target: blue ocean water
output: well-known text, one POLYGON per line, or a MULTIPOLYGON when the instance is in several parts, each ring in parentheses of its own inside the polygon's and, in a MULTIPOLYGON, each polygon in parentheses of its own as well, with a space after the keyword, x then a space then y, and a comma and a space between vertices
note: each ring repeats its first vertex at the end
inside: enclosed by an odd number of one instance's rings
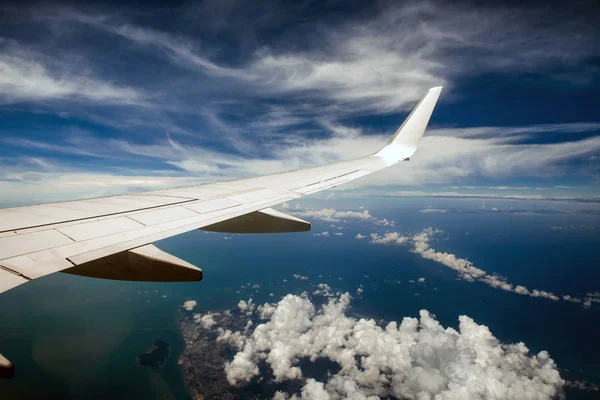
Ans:
MULTIPOLYGON (((114 282, 57 274, 21 286, 0 296, 0 351, 16 364, 16 378, 0 382, 1 399, 54 398, 127 398, 145 396, 151 398, 188 398, 177 359, 182 349, 177 322, 182 317, 181 304, 190 298, 198 302, 197 310, 222 310, 235 307, 239 300, 251 298, 257 303, 272 302, 289 293, 312 292, 317 283, 327 283, 337 291, 352 293, 352 314, 387 321, 417 315, 420 309, 430 310, 444 326, 458 327, 458 315, 466 315, 487 326, 498 339, 506 343, 523 341, 534 352, 547 349, 561 369, 562 378, 600 383, 598 330, 600 326, 600 304, 585 310, 581 305, 522 296, 497 290, 483 284, 457 280, 455 271, 410 252, 408 246, 379 246, 354 238, 357 233, 396 231, 404 234, 417 233, 430 226, 445 231, 431 246, 472 261, 476 267, 504 276, 513 284, 582 297, 587 292, 600 290, 600 216, 593 205, 499 201, 495 205, 477 200, 367 198, 347 198, 330 201, 317 199, 302 206, 356 209, 362 204, 374 216, 396 221, 395 227, 380 227, 368 221, 337 222, 313 220, 313 233, 330 231, 328 238, 307 233, 276 235, 227 235, 196 231, 157 243, 162 248, 204 269, 204 281, 192 283, 148 283, 114 282), (136 356, 148 351, 156 338, 171 343, 171 355, 160 369, 152 370, 139 365, 136 356), (447 210, 439 213, 419 213, 427 207, 447 210), (361 297, 355 293, 360 284, 365 289, 361 297), (308 276, 308 280, 294 279, 293 274, 308 276)), ((567 398, 592 398, 593 393, 570 390, 567 398)))

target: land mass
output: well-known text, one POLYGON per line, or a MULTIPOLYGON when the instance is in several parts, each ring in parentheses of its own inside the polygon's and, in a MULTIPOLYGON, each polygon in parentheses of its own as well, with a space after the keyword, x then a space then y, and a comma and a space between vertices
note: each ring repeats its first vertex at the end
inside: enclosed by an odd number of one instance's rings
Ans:
POLYGON ((157 369, 164 364, 170 353, 170 344, 159 339, 155 339, 154 344, 155 348, 151 352, 142 354, 138 356, 138 361, 140 365, 154 369, 157 369))

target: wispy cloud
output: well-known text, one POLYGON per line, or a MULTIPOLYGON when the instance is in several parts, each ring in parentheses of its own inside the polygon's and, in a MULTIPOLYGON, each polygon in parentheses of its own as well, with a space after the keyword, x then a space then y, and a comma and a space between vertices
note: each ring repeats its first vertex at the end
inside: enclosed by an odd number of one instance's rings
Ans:
POLYGON ((140 90, 102 80, 97 77, 92 73, 82 73, 81 65, 71 64, 59 59, 54 59, 33 50, 27 49, 12 43, 7 44, 0 42, 0 102, 5 103, 56 100, 68 99, 74 101, 83 100, 105 104, 118 104, 141 105, 145 96, 140 90))
MULTIPOLYGON (((113 160, 113 165, 133 164, 146 177, 163 168, 203 179, 244 177, 353 158, 377 150, 391 133, 373 125, 357 123, 356 116, 394 114, 399 126, 405 114, 431 85, 447 85, 441 106, 465 95, 455 90, 465 77, 506 70, 549 74, 578 72, 598 50, 583 16, 557 19, 545 11, 506 7, 480 8, 423 2, 406 4, 378 3, 365 14, 323 21, 306 19, 303 24, 287 24, 309 8, 309 3, 301 3, 286 13, 273 12, 258 4, 257 20, 241 22, 248 6, 233 2, 225 7, 210 1, 193 9, 200 15, 215 15, 201 30, 170 30, 132 12, 85 8, 36 9, 20 15, 22 23, 48 33, 34 40, 14 28, 0 44, 0 102, 38 107, 48 113, 69 113, 69 124, 91 123, 104 127, 77 140, 60 132, 51 136, 37 132, 18 135, 8 131, 3 142, 37 159, 41 153, 54 164, 67 166, 70 154, 113 160), (287 26, 276 39, 259 36, 261 27, 287 26), (212 35, 227 35, 238 48, 217 45, 208 39, 212 35), (82 45, 79 36, 94 38, 82 45), (231 29, 231 17, 240 29, 231 29)), ((357 182, 351 186, 388 185, 460 184, 474 177, 497 181, 499 186, 515 175, 542 179, 574 175, 592 180, 597 176, 600 138, 559 135, 561 139, 539 144, 524 143, 524 138, 539 134, 569 132, 593 134, 600 126, 592 122, 531 126, 430 129, 412 162, 402 164, 357 182)), ((87 163, 82 174, 106 167, 107 163, 87 163)), ((10 9, 2 21, 11 28, 10 9)))

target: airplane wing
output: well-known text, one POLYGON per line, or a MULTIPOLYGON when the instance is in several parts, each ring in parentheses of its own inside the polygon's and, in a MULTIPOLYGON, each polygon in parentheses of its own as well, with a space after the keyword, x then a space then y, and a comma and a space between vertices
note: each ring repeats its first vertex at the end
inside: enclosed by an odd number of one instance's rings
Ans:
POLYGON ((202 270, 153 246, 153 242, 189 231, 199 229, 221 232, 246 233, 289 232, 310 230, 310 226, 307 222, 271 209, 271 206, 299 198, 349 182, 410 158, 415 151, 428 123, 443 87, 435 87, 430 89, 388 143, 377 153, 356 159, 326 165, 240 180, 150 192, 12 208, 0 209, 0 293, 37 278, 60 271, 80 275, 111 279, 157 281, 189 281, 202 279, 202 270))

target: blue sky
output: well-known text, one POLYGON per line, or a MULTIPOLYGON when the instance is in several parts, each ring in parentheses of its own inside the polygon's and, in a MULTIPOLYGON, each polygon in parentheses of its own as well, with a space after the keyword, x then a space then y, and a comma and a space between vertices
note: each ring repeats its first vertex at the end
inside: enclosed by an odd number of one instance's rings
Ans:
POLYGON ((531 3, 526 6, 514 4, 472 5, 438 2, 342 2, 213 1, 124 6, 116 2, 40 5, 4 5, 0 14, 0 204, 15 205, 153 189, 249 176, 351 158, 379 149, 430 86, 446 86, 421 147, 410 164, 404 163, 351 185, 353 192, 406 196, 482 196, 539 199, 568 197, 587 200, 599 198, 600 116, 597 111, 600 88, 600 20, 591 2, 579 2, 576 7, 531 3))

